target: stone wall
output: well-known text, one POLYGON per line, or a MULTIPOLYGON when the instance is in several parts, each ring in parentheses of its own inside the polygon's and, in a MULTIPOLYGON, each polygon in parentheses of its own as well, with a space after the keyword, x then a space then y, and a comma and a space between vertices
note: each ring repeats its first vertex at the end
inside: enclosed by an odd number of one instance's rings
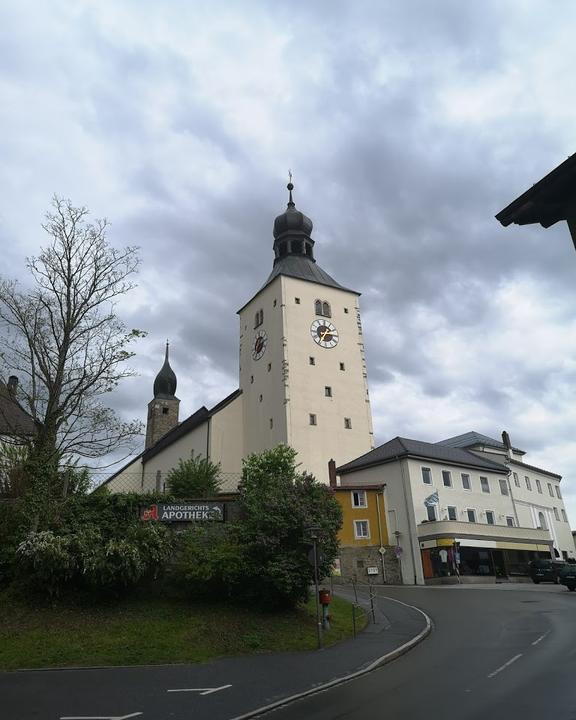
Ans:
POLYGON ((365 582, 369 580, 374 584, 402 584, 399 564, 395 554, 393 546, 386 546, 384 556, 379 552, 379 548, 374 546, 366 546, 362 547, 342 547, 339 552, 341 575, 333 577, 333 583, 348 583, 352 581, 365 582), (367 567, 378 567, 378 574, 368 576, 367 567))

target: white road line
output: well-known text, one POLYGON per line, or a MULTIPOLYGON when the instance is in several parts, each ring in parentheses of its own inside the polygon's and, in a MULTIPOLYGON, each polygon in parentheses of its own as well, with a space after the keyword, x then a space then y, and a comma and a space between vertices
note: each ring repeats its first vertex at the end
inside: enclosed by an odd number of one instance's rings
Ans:
POLYGON ((201 695, 207 695, 232 687, 231 683, 215 688, 193 688, 173 689, 169 689, 166 691, 170 693, 177 692, 197 692, 201 695))
POLYGON ((512 658, 497 669, 486 677, 491 678, 492 678, 498 674, 509 666, 515 662, 521 657, 523 657, 521 653, 512 658))
POLYGON ((531 643, 533 647, 537 645, 549 634, 550 630, 542 635, 534 641, 531 643))
POLYGON ((59 720, 127 720, 136 716, 143 715, 143 712, 137 712, 129 714, 122 716, 61 716, 59 720))

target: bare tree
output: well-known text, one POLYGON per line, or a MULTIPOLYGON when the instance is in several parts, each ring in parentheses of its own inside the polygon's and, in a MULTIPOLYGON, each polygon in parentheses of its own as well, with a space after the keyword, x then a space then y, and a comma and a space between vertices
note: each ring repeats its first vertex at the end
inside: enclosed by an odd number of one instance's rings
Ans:
POLYGON ((20 377, 18 400, 35 421, 36 433, 18 438, 17 429, 13 432, 20 442, 28 444, 36 462, 55 468, 78 457, 97 458, 117 449, 131 449, 142 428, 139 422, 122 422, 114 412, 102 403, 103 396, 112 391, 121 379, 135 374, 125 364, 134 354, 127 349, 130 342, 144 334, 137 330, 128 330, 115 314, 117 300, 135 286, 132 278, 140 263, 135 246, 117 250, 109 245, 106 238, 107 220, 87 221, 87 208, 76 208, 67 200, 55 197, 43 227, 50 237, 50 244, 36 257, 26 260, 33 280, 30 288, 22 288, 16 281, 0 280, 0 346, 4 371, 20 377))

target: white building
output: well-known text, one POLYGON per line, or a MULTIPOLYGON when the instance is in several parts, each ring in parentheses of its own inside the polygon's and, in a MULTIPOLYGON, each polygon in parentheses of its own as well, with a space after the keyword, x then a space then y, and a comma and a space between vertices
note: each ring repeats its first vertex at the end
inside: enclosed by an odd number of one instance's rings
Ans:
POLYGON ((374 447, 358 292, 342 287, 315 262, 311 220, 295 208, 290 182, 288 208, 274 222, 274 262, 272 271, 264 283, 239 311, 239 389, 212 409, 201 408, 182 423, 178 422, 179 401, 176 397, 176 377, 170 366, 167 349, 165 362, 154 384, 154 397, 148 407, 146 449, 106 482, 112 492, 163 490, 167 473, 182 459, 187 459, 193 451, 221 463, 223 475, 230 480, 226 489, 233 489, 241 471, 242 457, 285 443, 297 450, 302 469, 309 471, 319 480, 328 483, 328 459, 344 464, 374 447))
POLYGON ((416 583, 453 581, 458 574, 463 580, 485 579, 489 577, 512 577, 526 575, 528 561, 536 557, 576 558, 575 547, 560 488, 561 476, 525 463, 523 451, 513 447, 506 432, 501 442, 475 432, 471 432, 437 443, 428 443, 397 437, 336 470, 345 485, 383 484, 390 545, 395 544, 401 564, 403 583, 416 583))

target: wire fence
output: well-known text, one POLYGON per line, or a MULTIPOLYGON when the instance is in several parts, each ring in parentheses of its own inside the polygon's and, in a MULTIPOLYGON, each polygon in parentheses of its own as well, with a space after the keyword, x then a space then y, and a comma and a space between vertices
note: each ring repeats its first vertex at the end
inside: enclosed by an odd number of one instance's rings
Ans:
MULTIPOLYGON (((115 475, 105 477, 97 473, 92 473, 92 489, 106 488, 110 493, 154 493, 169 494, 170 490, 168 478, 171 468, 166 469, 158 469, 154 471, 133 470, 122 471, 115 475)), ((233 473, 221 472, 218 477, 219 481, 218 488, 218 493, 233 493, 237 491, 241 478, 241 473, 233 473)))

